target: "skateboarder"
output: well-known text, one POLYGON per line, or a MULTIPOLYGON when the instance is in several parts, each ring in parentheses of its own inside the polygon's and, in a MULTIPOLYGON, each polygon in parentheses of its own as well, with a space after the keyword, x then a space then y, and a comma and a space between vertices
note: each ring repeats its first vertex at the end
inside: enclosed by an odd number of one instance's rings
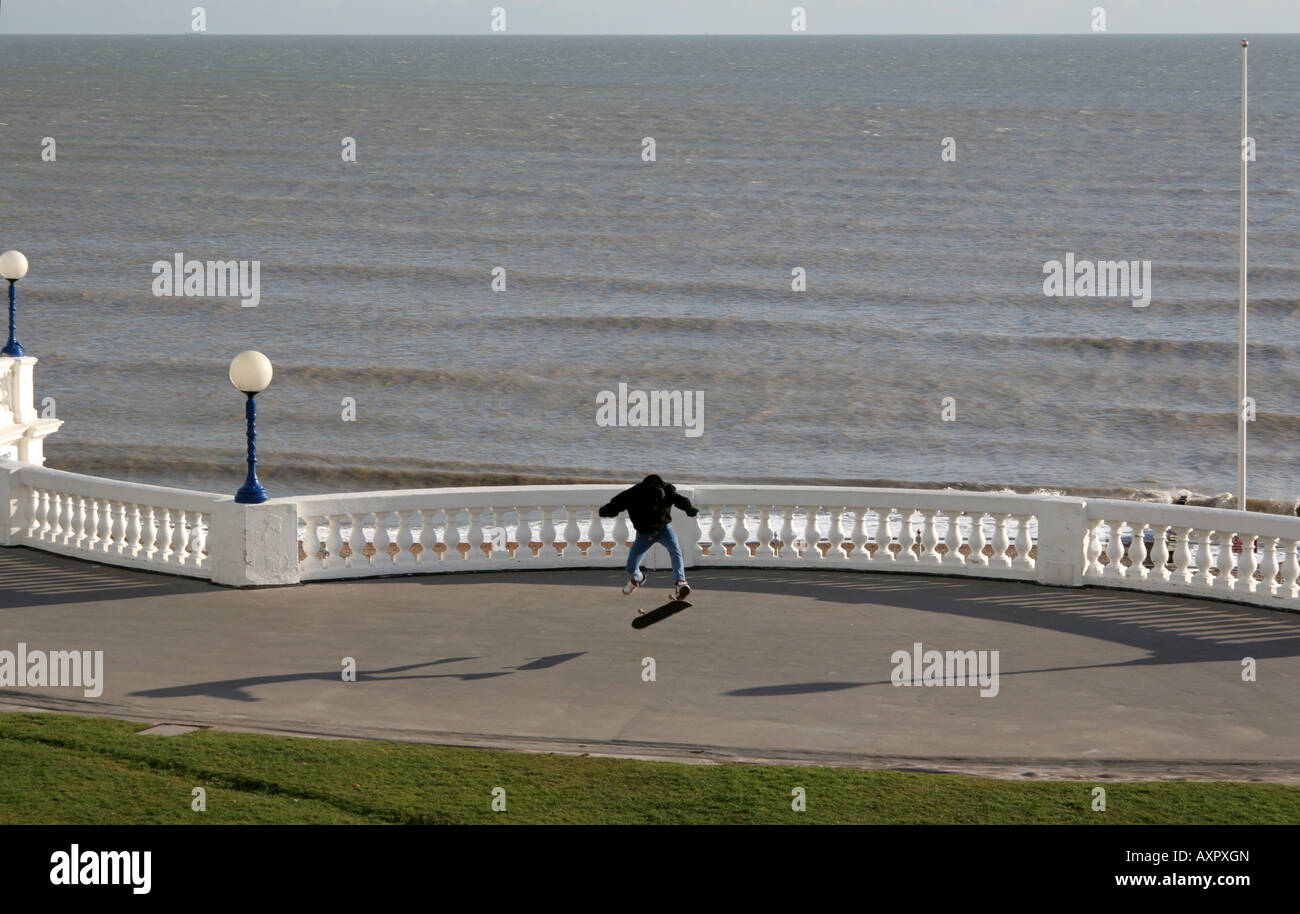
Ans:
POLYGON ((600 517, 614 517, 626 509, 637 534, 625 565, 630 578, 623 588, 623 594, 628 595, 645 582, 639 562, 655 543, 660 543, 668 550, 676 582, 672 595, 674 599, 683 600, 692 590, 686 582, 683 557, 675 532, 671 526, 671 509, 675 506, 692 518, 700 513, 688 499, 677 493, 675 486, 665 483, 658 475, 650 474, 643 481, 618 494, 598 511, 600 517))

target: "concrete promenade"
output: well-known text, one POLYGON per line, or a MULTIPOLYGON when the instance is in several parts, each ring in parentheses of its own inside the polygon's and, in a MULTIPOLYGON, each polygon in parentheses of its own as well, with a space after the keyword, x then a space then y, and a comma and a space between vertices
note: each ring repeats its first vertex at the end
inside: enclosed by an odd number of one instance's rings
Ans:
POLYGON ((15 548, 0 550, 0 650, 104 650, 104 691, 95 699, 74 688, 0 688, 0 712, 24 708, 297 735, 375 738, 559 752, 696 760, 754 760, 969 772, 1009 777, 1222 778, 1300 783, 1300 615, 1213 602, 1099 589, 1056 589, 1027 584, 895 574, 700 569, 692 574, 692 606, 643 629, 632 628, 636 610, 666 603, 670 574, 652 573, 650 587, 624 598, 618 569, 402 577, 234 591, 193 580, 116 569, 15 548), (979 686, 899 687, 891 684, 892 654, 919 642, 927 649, 999 651, 998 695, 981 698, 979 686), (357 682, 340 679, 344 657, 356 658, 357 682), (1257 661, 1257 682, 1241 681, 1244 657, 1257 661), (654 658, 656 681, 642 681, 643 658, 654 658))

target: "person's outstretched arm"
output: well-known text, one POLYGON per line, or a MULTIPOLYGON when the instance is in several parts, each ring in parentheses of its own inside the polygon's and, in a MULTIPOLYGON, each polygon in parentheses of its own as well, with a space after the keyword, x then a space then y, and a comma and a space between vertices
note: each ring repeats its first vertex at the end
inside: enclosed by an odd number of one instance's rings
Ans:
POLYGON ((627 498, 632 489, 626 489, 618 494, 606 504, 598 509, 599 516, 604 517, 615 517, 625 509, 627 498))
POLYGON ((674 496, 673 502, 674 506, 681 510, 689 517, 696 517, 699 513, 699 509, 693 506, 690 500, 679 493, 674 496))

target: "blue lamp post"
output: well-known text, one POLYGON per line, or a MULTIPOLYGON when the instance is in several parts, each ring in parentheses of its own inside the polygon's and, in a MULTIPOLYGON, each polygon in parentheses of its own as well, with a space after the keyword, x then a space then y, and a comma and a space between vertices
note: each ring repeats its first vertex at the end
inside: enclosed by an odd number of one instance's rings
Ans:
POLYGON ((25 350, 16 338, 15 332, 16 316, 15 283, 26 275, 28 268, 27 258, 15 249, 0 254, 0 276, 8 281, 9 329, 8 341, 0 355, 17 358, 25 356, 25 350))
POLYGON ((247 460, 248 468, 245 482, 235 495, 234 502, 244 504, 259 504, 268 500, 268 495, 257 479, 256 468, 256 411, 255 396, 270 385, 273 373, 271 362, 262 353, 250 350, 237 355, 230 364, 229 376, 233 385, 246 395, 247 442, 247 460))

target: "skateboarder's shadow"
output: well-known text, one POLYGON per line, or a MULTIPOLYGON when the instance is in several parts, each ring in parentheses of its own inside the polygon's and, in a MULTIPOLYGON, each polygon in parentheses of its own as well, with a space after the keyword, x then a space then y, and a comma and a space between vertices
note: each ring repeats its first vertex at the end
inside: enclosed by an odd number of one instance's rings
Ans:
MULTIPOLYGON (((248 677, 129 692, 127 697, 167 698, 186 697, 201 695, 247 702, 263 700, 246 690, 255 686, 291 682, 321 681, 326 682, 342 682, 341 671, 315 672, 248 677)), ((520 671, 531 671, 549 668, 586 654, 582 651, 541 657, 519 666, 499 671, 472 673, 431 673, 411 675, 387 675, 437 665, 480 659, 476 656, 454 657, 369 671, 357 670, 355 683, 419 679, 455 678, 468 681, 500 677, 520 671)))

